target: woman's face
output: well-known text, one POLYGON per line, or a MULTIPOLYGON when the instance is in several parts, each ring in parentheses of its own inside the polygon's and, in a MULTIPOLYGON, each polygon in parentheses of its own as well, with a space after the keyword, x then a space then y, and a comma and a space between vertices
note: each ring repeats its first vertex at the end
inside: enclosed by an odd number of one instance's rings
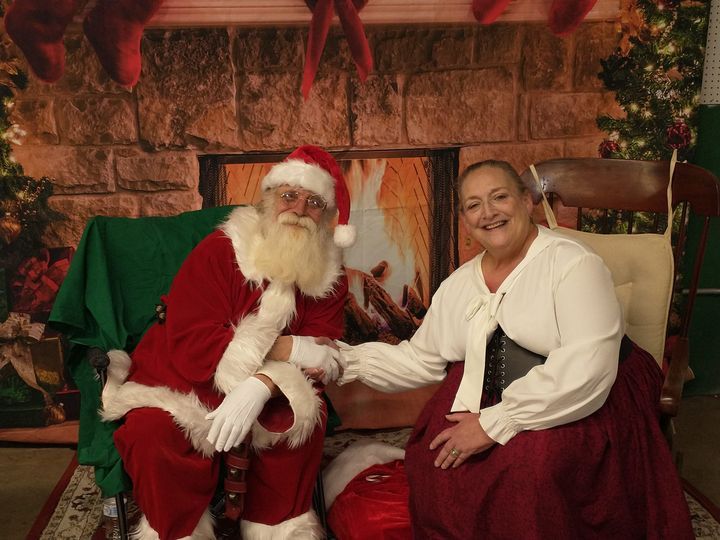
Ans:
POLYGON ((516 246, 520 249, 533 228, 530 218, 533 206, 529 192, 521 193, 516 184, 501 169, 494 167, 485 167, 471 173, 462 184, 460 195, 463 222, 469 235, 483 246, 490 251, 511 249, 516 246))

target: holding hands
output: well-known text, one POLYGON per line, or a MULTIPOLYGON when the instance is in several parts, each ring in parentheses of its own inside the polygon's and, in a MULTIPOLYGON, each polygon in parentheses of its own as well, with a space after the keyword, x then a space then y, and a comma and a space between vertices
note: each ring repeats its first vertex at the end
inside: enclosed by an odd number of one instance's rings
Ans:
POLYGON ((448 428, 437 435, 430 445, 430 451, 442 447, 434 463, 435 467, 446 469, 450 467, 457 468, 472 455, 484 451, 497 443, 486 434, 479 422, 479 413, 462 412, 445 415, 447 419, 457 424, 448 428))
POLYGON ((339 361, 339 351, 335 348, 328 345, 332 342, 326 338, 315 338, 307 336, 292 336, 292 348, 289 356, 288 361, 303 370, 318 374, 323 384, 336 380, 339 376, 340 372, 338 361, 339 361))
POLYGON ((213 420, 207 439, 213 445, 218 452, 227 451, 241 443, 245 438, 253 423, 257 419, 265 404, 272 395, 268 386, 256 377, 249 377, 227 394, 219 407, 204 417, 208 420, 213 420))

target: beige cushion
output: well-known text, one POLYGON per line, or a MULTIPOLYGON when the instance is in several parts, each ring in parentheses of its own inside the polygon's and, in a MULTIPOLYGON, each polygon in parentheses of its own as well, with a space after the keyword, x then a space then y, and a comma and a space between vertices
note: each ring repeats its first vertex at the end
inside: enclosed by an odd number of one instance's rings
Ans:
POLYGON ((611 272, 619 302, 622 308, 626 324, 626 335, 652 355, 661 366, 664 349, 667 321, 671 298, 674 270, 672 249, 667 238, 659 234, 595 234, 559 227, 556 231, 582 242, 602 257, 611 272))

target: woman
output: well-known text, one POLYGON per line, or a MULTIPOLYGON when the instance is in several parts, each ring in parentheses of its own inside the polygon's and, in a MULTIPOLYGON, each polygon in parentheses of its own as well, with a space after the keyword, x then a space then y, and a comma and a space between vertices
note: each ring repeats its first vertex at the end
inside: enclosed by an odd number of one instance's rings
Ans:
POLYGON ((393 346, 377 343, 342 348, 343 375, 339 384, 358 379, 382 391, 399 391, 445 380, 442 387, 426 406, 406 447, 406 462, 413 533, 416 538, 693 538, 689 513, 667 446, 659 429, 655 407, 663 379, 653 357, 623 337, 624 324, 609 272, 600 258, 580 243, 531 222, 532 200, 528 189, 507 162, 487 161, 471 165, 458 180, 462 222, 470 235, 486 250, 457 270, 439 287, 423 323, 411 340, 393 346))

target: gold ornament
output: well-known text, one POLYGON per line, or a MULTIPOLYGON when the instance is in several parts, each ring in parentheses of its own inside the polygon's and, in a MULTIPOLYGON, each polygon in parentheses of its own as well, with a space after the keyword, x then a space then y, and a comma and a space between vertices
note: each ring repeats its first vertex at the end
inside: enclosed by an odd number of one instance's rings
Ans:
POLYGON ((15 241, 20 234, 22 229, 22 226, 18 219, 9 214, 5 214, 4 217, 0 218, 0 238, 8 245, 15 241))

